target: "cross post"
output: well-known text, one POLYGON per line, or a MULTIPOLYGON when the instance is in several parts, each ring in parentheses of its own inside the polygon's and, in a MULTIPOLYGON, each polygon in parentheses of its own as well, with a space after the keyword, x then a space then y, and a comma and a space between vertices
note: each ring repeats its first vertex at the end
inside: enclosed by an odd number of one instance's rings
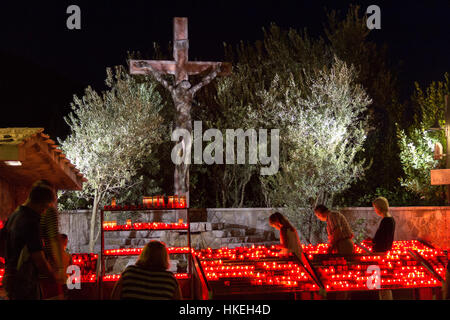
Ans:
MULTIPOLYGON (((143 75, 150 74, 167 89, 170 91, 176 109, 175 122, 176 128, 186 129, 192 135, 192 128, 191 113, 192 103, 196 92, 209 83, 218 76, 224 76, 231 73, 231 64, 224 62, 211 62, 189 61, 188 56, 189 43, 188 34, 188 19, 185 17, 175 17, 173 21, 173 36, 174 40, 173 47, 173 61, 167 60, 130 60, 130 74, 143 75), (209 72, 200 82, 193 86, 189 82, 189 76, 203 73, 209 72), (167 74, 175 76, 173 82, 168 81, 162 76, 167 74)), ((186 196, 186 204, 189 209, 189 163, 184 162, 179 165, 175 165, 174 180, 174 188, 175 195, 182 195, 186 196)), ((184 147, 183 152, 183 156, 190 154, 184 147)), ((183 140, 184 146, 187 145, 183 140)))

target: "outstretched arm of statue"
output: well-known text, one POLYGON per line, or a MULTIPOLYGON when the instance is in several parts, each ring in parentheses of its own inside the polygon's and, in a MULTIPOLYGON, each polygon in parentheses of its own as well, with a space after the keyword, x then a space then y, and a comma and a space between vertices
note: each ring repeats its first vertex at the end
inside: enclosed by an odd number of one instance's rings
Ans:
POLYGON ((194 94, 203 87, 209 84, 213 79, 217 77, 218 73, 220 72, 221 64, 222 63, 218 63, 211 67, 212 69, 210 73, 202 79, 199 83, 194 86, 189 90, 192 94, 192 95, 196 95, 194 94))
POLYGON ((146 65, 142 65, 139 67, 143 69, 147 72, 146 73, 151 75, 168 90, 171 91, 173 90, 173 86, 168 83, 162 76, 158 71, 154 70, 154 68, 148 63, 144 64, 146 65))

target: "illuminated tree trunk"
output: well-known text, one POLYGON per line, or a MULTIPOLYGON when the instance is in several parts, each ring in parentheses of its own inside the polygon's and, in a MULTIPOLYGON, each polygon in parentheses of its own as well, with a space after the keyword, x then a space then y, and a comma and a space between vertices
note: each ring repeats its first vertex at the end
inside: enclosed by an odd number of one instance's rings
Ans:
POLYGON ((89 244, 89 253, 94 253, 95 244, 99 237, 101 230, 102 226, 99 226, 99 227, 96 233, 95 231, 97 223, 97 220, 100 220, 98 214, 99 210, 99 204, 102 199, 104 195, 105 194, 98 191, 100 190, 96 189, 93 204, 91 215, 90 225, 89 244))

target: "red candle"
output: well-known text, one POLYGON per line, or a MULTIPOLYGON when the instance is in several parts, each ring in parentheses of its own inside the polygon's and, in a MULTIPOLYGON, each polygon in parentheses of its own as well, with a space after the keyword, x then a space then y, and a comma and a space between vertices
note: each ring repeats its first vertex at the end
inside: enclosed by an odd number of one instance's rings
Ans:
POLYGON ((150 196, 144 196, 143 199, 143 205, 147 207, 152 206, 152 197, 150 196))
POLYGON ((185 208, 186 206, 186 197, 184 196, 180 196, 179 203, 179 207, 181 208, 185 208))
POLYGON ((159 196, 158 202, 159 206, 163 208, 165 205, 164 200, 164 196, 159 196))
POLYGON ((153 204, 153 207, 158 207, 158 196, 153 196, 152 200, 153 204))
POLYGON ((168 199, 167 208, 175 208, 174 201, 174 196, 168 196, 168 199))

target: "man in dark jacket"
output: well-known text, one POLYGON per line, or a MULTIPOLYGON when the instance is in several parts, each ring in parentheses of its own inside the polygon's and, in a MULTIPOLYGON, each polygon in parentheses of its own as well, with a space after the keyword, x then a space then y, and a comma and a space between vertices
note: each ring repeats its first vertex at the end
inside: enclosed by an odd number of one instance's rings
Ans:
POLYGON ((14 300, 19 300, 40 299, 39 279, 38 273, 46 274, 50 277, 54 277, 54 273, 44 254, 40 232, 40 216, 50 207, 55 205, 56 197, 54 191, 48 187, 39 184, 33 186, 28 198, 25 203, 17 208, 15 212, 11 214, 6 224, 6 255, 5 259, 6 265, 5 275, 4 279, 5 283, 5 288, 9 299, 14 300))

